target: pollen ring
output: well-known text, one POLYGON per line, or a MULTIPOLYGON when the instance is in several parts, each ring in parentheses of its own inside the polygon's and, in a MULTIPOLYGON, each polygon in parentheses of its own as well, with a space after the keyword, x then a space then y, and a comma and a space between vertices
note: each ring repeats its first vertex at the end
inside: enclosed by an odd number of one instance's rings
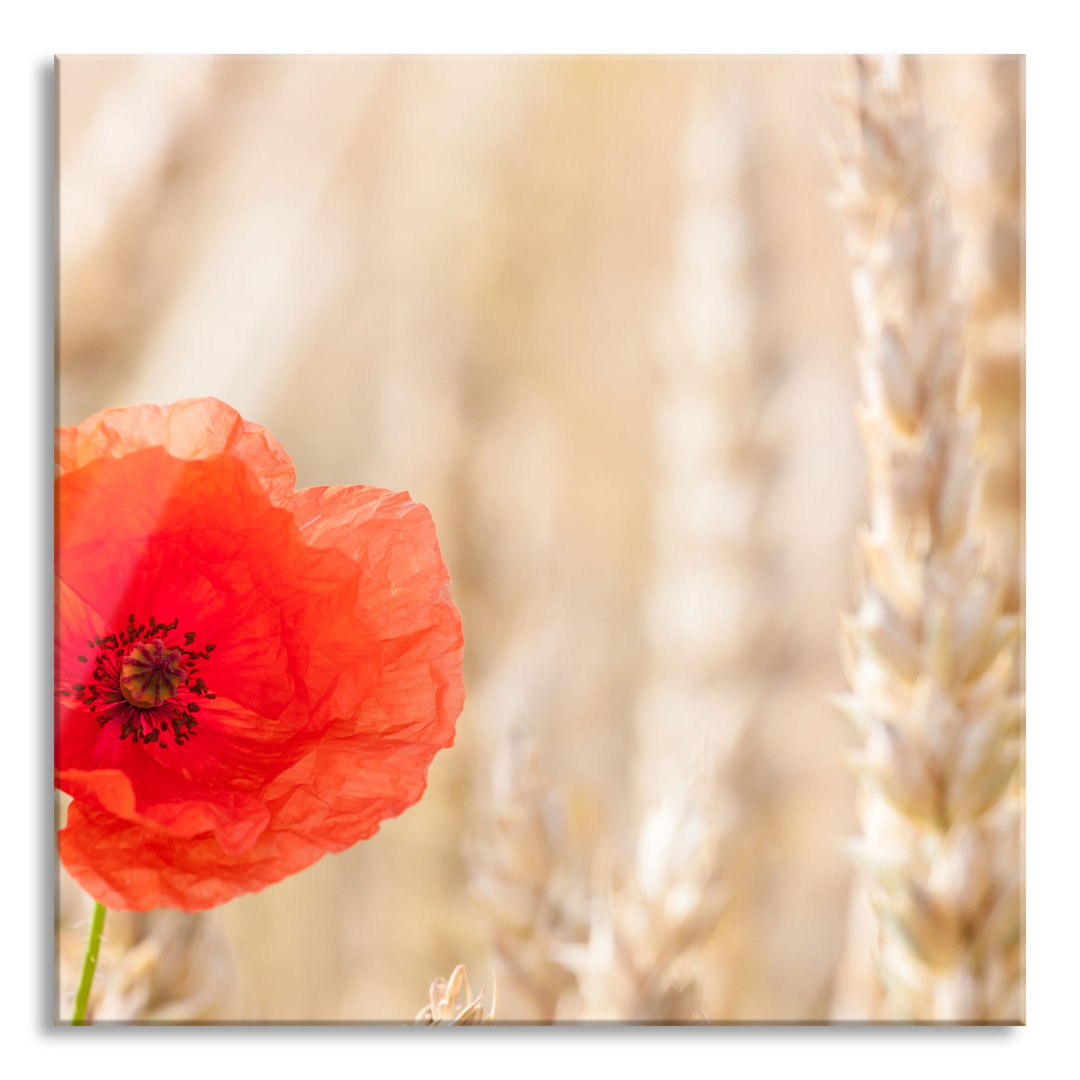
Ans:
POLYGON ((88 706, 102 728, 115 724, 120 739, 166 748, 170 734, 176 746, 181 746, 197 733, 198 722, 194 715, 200 711, 199 700, 216 698, 199 675, 199 662, 208 659, 216 646, 209 644, 199 650, 194 647, 196 632, 188 631, 177 642, 178 619, 163 624, 150 615, 146 623, 137 624, 134 614, 129 614, 124 630, 88 641, 88 655, 78 657, 79 662, 91 665, 91 679, 60 692, 88 706))

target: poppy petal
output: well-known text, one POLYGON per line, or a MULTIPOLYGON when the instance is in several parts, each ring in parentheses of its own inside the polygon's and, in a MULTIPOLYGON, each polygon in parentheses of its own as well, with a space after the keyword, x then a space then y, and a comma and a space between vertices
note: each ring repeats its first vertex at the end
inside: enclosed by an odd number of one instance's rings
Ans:
POLYGON ((138 450, 159 446, 179 460, 199 460, 225 454, 245 463, 272 498, 284 498, 291 494, 295 486, 295 472, 291 459, 277 441, 263 427, 247 421, 234 409, 216 398, 186 399, 169 406, 146 405, 133 408, 107 409, 92 416, 78 426, 61 428, 57 432, 56 461, 61 473, 73 470, 101 457, 119 458, 138 450))

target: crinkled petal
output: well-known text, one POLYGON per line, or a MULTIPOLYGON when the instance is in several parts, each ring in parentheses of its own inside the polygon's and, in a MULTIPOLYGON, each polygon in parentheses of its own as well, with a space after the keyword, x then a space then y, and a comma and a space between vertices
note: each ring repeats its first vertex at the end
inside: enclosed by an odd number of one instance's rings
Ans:
POLYGON ((147 405, 108 409, 93 415, 78 425, 57 429, 56 462, 62 474, 102 457, 118 458, 142 449, 160 447, 173 457, 183 460, 200 460, 226 454, 245 464, 273 499, 286 498, 295 488, 295 471, 290 457, 266 429, 244 419, 236 410, 216 398, 186 399, 167 406, 147 405))
MULTIPOLYGON (((203 665, 206 684, 261 715, 276 716, 300 694, 304 706, 313 711, 327 689, 308 669, 312 652, 328 651, 340 663, 364 665, 360 647, 334 614, 350 612, 359 583, 357 567, 336 551, 316 551, 305 545, 289 513, 277 507, 249 481, 243 466, 228 456, 185 463, 152 448, 115 461, 98 460, 57 480, 57 525, 63 540, 57 561, 58 578, 109 624, 122 627, 130 614, 167 621, 175 618, 217 649, 203 665)), ((333 679, 333 672, 323 671, 322 683, 333 679)))
POLYGON ((186 790, 178 786, 169 773, 157 794, 162 801, 146 806, 137 806, 134 786, 129 774, 119 769, 102 769, 88 772, 73 769, 58 773, 58 780, 65 791, 82 804, 95 806, 119 819, 147 826, 151 830, 186 839, 212 832, 227 854, 238 854, 250 848, 266 828, 272 817, 263 800, 238 790, 207 791, 194 784, 188 785, 186 790))
POLYGON ((240 855, 229 855, 212 832, 188 839, 116 817, 87 803, 73 802, 69 807, 66 827, 59 834, 59 853, 67 870, 89 894, 113 910, 147 910, 162 906, 194 911, 212 907, 246 893, 257 891, 311 865, 326 851, 301 833, 264 833, 240 855))
POLYGON ((380 732, 387 735, 408 735, 435 748, 452 745, 454 723, 463 706, 464 690, 461 675, 463 640, 460 616, 450 596, 449 576, 440 552, 430 512, 405 494, 367 486, 304 489, 287 502, 306 541, 315 547, 336 549, 356 561, 362 577, 356 619, 363 625, 377 659, 378 680, 374 685, 368 672, 341 667, 334 694, 344 721, 334 726, 337 734, 380 732))

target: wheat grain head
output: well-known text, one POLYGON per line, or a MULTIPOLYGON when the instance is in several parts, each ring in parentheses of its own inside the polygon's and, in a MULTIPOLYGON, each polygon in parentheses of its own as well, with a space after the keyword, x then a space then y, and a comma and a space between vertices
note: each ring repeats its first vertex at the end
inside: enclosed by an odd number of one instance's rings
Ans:
POLYGON ((842 101, 845 129, 837 144, 838 205, 843 214, 854 268, 852 281, 861 339, 857 356, 862 393, 860 420, 869 468, 869 527, 859 539, 864 577, 860 607, 843 625, 842 650, 852 692, 840 704, 860 735, 861 747, 849 758, 863 789, 862 836, 850 850, 870 881, 879 930, 875 962, 895 1018, 957 1021, 1018 1020, 1022 1017, 1023 888, 1021 875, 1020 806, 1008 788, 1016 770, 1023 726, 1023 703, 1009 692, 1018 619, 1003 613, 1003 585, 986 571, 983 546, 972 530, 980 471, 971 453, 978 420, 961 408, 964 313, 955 285, 956 242, 938 175, 938 148, 921 109, 916 63, 908 59, 859 59, 855 87, 842 101))

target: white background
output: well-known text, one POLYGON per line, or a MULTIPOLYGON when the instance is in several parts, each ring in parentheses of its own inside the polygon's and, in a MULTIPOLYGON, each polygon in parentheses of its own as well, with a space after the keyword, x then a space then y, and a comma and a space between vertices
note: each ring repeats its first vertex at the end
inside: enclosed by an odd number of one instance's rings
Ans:
POLYGON ((1080 793, 1080 620, 1078 517, 1080 452, 1078 289, 1077 58, 1074 31, 1043 2, 992 6, 973 2, 692 3, 478 2, 229 3, 224 0, 57 3, 6 4, 0 33, 3 130, 0 359, 4 481, 10 492, 1 515, 3 645, 2 788, 0 970, 5 1071, 13 1076, 99 1077, 337 1077, 498 1075, 514 1080, 560 1072, 601 1077, 694 1074, 760 1077, 983 1078, 1072 1075, 1078 1058, 1073 1032, 1080 1021, 1077 866, 1080 793), (546 1030, 227 1029, 52 1029, 51 1021, 52 940, 50 751, 52 300, 48 97, 52 54, 126 52, 822 52, 883 51, 1028 53, 1028 557, 1029 611, 1028 1028, 1013 1030, 779 1028, 546 1030))

